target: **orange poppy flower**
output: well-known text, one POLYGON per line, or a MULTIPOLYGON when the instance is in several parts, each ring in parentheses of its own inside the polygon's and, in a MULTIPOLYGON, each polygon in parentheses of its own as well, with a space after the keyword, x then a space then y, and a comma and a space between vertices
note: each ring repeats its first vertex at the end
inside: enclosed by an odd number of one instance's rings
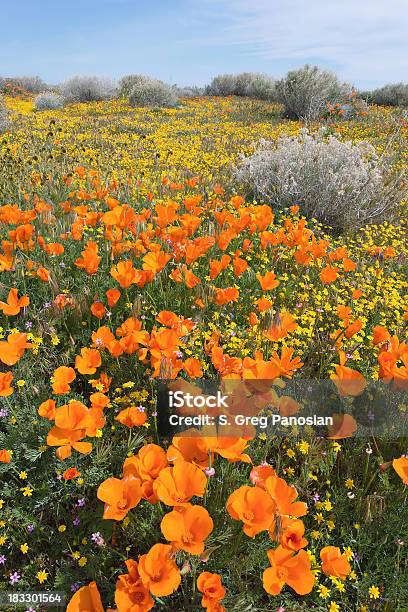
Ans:
POLYGON ((155 275, 163 269, 171 257, 170 255, 161 251, 147 253, 143 258, 143 270, 150 271, 155 275))
POLYGON ((111 268, 111 276, 124 288, 129 288, 136 280, 136 270, 134 269, 132 261, 126 260, 120 260, 116 265, 111 268))
POLYGON ((204 540, 209 536, 213 529, 213 522, 207 510, 200 506, 190 504, 182 508, 179 508, 170 512, 164 516, 161 522, 161 530, 163 535, 176 549, 183 550, 194 555, 202 553, 204 549, 204 540))
POLYGON ((215 609, 211 607, 225 597, 226 591, 221 582, 221 577, 217 574, 209 572, 201 572, 197 579, 197 588, 203 595, 201 602, 202 606, 208 609, 215 609))
POLYGON ((88 442, 81 442, 82 438, 85 437, 85 429, 80 429, 74 430, 64 429, 54 426, 47 435, 47 444, 50 446, 57 446, 56 455, 61 461, 71 456, 73 449, 82 454, 89 454, 92 450, 92 444, 88 442))
POLYGON ((38 414, 43 417, 51 421, 55 419, 55 414, 56 404, 54 400, 50 399, 47 400, 41 403, 38 409, 38 414))
POLYGON ((392 463, 394 469, 400 477, 405 485, 408 485, 408 457, 403 456, 401 457, 393 460, 392 463))
POLYGON ((109 307, 113 307, 118 301, 120 299, 121 295, 120 291, 117 289, 110 289, 106 291, 106 295, 108 302, 109 307))
POLYGON ((98 391, 98 392, 91 394, 89 397, 92 407, 96 407, 102 409, 106 408, 109 404, 110 401, 108 397, 103 393, 98 391))
POLYGON ((335 373, 331 374, 330 378, 331 378, 336 386, 338 391, 341 396, 348 396, 346 395, 356 396, 361 394, 367 386, 367 382, 364 376, 358 371, 344 365, 346 362, 346 355, 340 350, 339 355, 340 365, 335 365, 335 373))
POLYGON ((357 424, 355 420, 351 415, 345 414, 332 414, 333 424, 328 427, 328 434, 326 437, 329 439, 342 439, 352 437, 357 429, 357 424))
POLYGON ((379 344, 382 344, 391 340, 391 336, 387 329, 387 328, 380 326, 375 326, 373 329, 373 343, 375 346, 379 344))
POLYGON ((68 481, 80 476, 80 473, 75 466, 64 471, 63 475, 64 480, 68 481))
POLYGON ((277 408, 282 416, 288 416, 296 414, 300 410, 301 406, 298 402, 295 401, 292 397, 283 395, 284 396, 279 397, 278 402, 277 408))
POLYGON ((338 275, 338 268, 336 267, 331 266, 327 266, 323 268, 322 269, 320 273, 320 278, 324 284, 329 284, 333 282, 337 279, 338 275))
POLYGON ((32 345, 27 342, 27 334, 18 332, 9 334, 6 341, 0 341, 0 361, 9 366, 15 365, 23 355, 26 349, 31 347, 32 345))
POLYGON ((99 265, 101 258, 98 254, 98 244, 92 241, 89 241, 86 246, 86 247, 81 253, 81 257, 75 260, 74 264, 79 268, 84 269, 88 275, 93 275, 97 273, 99 265))
MULTIPOLYGON (((186 430, 182 435, 173 437, 172 442, 167 451, 167 457, 169 462, 174 463, 181 460, 193 463, 202 469, 205 469, 209 464, 209 447, 204 437, 196 430, 186 430)), ((211 458, 213 459, 213 454, 211 458)))
POLYGON ((271 327, 270 327, 262 333, 266 338, 272 341, 276 341, 285 337, 290 333, 297 329, 298 325, 293 317, 290 313, 286 312, 282 312, 277 314, 272 323, 271 327))
POLYGON ((3 463, 10 463, 11 459, 11 455, 9 451, 5 449, 1 449, 0 452, 0 462, 3 463))
POLYGON ((81 402, 77 400, 73 400, 68 403, 55 410, 55 425, 62 429, 76 430, 85 429, 93 424, 89 409, 81 402))
POLYGON ((124 561, 129 573, 120 575, 116 583, 115 600, 117 612, 147 612, 153 608, 154 602, 148 590, 144 585, 139 574, 138 565, 136 561, 131 559, 124 561))
POLYGON ((4 312, 2 313, 7 316, 15 316, 19 314, 21 309, 29 305, 30 301, 28 296, 23 296, 20 298, 18 298, 18 291, 16 288, 12 288, 9 292, 7 299, 7 302, 0 301, 0 310, 4 312))
MULTIPOLYGON (((234 462, 241 461, 247 463, 252 463, 251 459, 248 454, 243 452, 248 445, 248 439, 241 437, 233 437, 230 435, 226 435, 221 427, 218 431, 218 437, 211 439, 207 438, 209 447, 216 453, 230 462, 234 462)), ((226 429, 230 430, 229 425, 226 429)))
POLYGON ((36 273, 38 277, 39 278, 44 282, 48 282, 50 279, 50 274, 47 269, 43 268, 45 267, 39 267, 36 273))
POLYGON ((207 481, 206 475, 199 468, 192 464, 184 461, 177 461, 173 467, 168 467, 162 470, 155 481, 153 487, 156 494, 161 501, 167 505, 172 506, 186 506, 193 496, 203 497, 207 481))
POLYGON ((344 581, 351 571, 351 567, 345 554, 341 554, 339 547, 327 546, 320 550, 320 557, 322 561, 322 568, 323 573, 329 576, 334 576, 344 581))
POLYGON ((71 390, 70 385, 76 378, 76 374, 74 368, 63 366, 61 366, 55 370, 51 379, 52 385, 52 389, 55 394, 63 394, 67 393, 71 390))
POLYGON ((276 280, 276 275, 272 272, 267 272, 263 277, 259 272, 256 276, 261 286, 262 290, 267 291, 271 290, 275 288, 280 284, 278 280, 276 280))
POLYGON ((137 455, 126 459, 123 465, 123 474, 124 478, 127 474, 131 473, 143 480, 153 480, 157 478, 162 470, 168 466, 168 463, 165 450, 162 447, 155 444, 147 444, 139 450, 137 455))
POLYGON ((130 428, 137 426, 141 426, 145 424, 147 420, 147 416, 145 411, 141 411, 137 406, 132 406, 123 410, 118 413, 118 415, 114 418, 122 424, 130 428))
POLYGON ((355 320, 352 324, 348 325, 344 333, 346 338, 349 339, 360 331, 362 327, 362 322, 359 320, 355 320))
POLYGON ((191 378, 202 378, 203 374, 202 366, 200 362, 197 358, 192 357, 187 359, 183 362, 183 368, 187 375, 191 378))
POLYGON ((266 530, 270 527, 275 515, 276 506, 274 502, 266 491, 259 487, 252 487, 244 485, 233 492, 229 497, 226 503, 226 509, 232 518, 243 522, 243 530, 246 535, 253 537, 262 531, 266 530))
POLYGON ((103 518, 107 519, 122 520, 132 508, 136 507, 140 501, 141 497, 141 484, 139 479, 129 475, 122 479, 114 478, 109 478, 99 485, 97 492, 97 497, 105 503, 103 518))
POLYGON ((294 519, 286 517, 283 517, 280 522, 279 528, 276 521, 269 530, 269 534, 271 538, 278 541, 282 547, 291 550, 296 551, 307 546, 308 542, 304 537, 305 529, 304 523, 299 519, 294 519))
POLYGON ((104 612, 104 607, 103 607, 99 591, 97 587, 96 582, 92 581, 91 583, 78 589, 72 597, 67 605, 66 612, 104 612))
POLYGON ((154 545, 147 554, 143 555, 139 558, 139 563, 138 570, 143 583, 153 595, 160 597, 169 595, 177 589, 181 581, 179 569, 171 557, 172 551, 172 546, 158 543, 154 545))
POLYGON ((13 374, 10 372, 6 372, 4 373, 0 373, 0 397, 7 397, 13 394, 14 390, 15 389, 11 386, 13 379, 13 374))
POLYGON ((95 349, 83 348, 82 347, 80 356, 76 356, 75 363, 75 367, 80 374, 94 374, 99 366, 101 365, 101 357, 99 351, 95 349))
POLYGON ((303 365, 299 357, 292 358, 294 351, 293 349, 285 346, 281 348, 281 355, 280 357, 276 351, 272 354, 272 357, 270 361, 271 365, 275 366, 277 370, 277 376, 283 376, 291 378, 293 374, 296 369, 300 369, 303 365))
POLYGON ((215 291, 215 297, 214 302, 218 305, 224 305, 228 303, 237 301, 239 294, 239 290, 234 287, 230 287, 223 289, 217 288, 215 291))
POLYGON ((250 473, 250 479, 253 484, 262 488, 265 488, 265 482, 267 478, 276 474, 274 470, 271 465, 265 463, 258 466, 253 467, 250 473))
POLYGON ((225 269, 227 268, 231 261, 231 257, 228 255, 224 254, 221 258, 220 260, 210 260, 210 279, 213 280, 225 269))
POLYGON ((314 583, 314 577, 310 568, 310 558, 304 550, 300 550, 295 556, 293 551, 278 546, 275 550, 269 550, 267 554, 271 567, 266 569, 263 573, 263 586, 266 592, 272 595, 278 595, 286 583, 289 586, 299 595, 304 595, 312 591, 314 583))
POLYGON ((283 479, 275 475, 266 479, 265 484, 265 489, 269 494, 275 503, 277 515, 284 516, 300 517, 307 514, 307 505, 303 502, 295 501, 298 495, 296 488, 290 485, 283 479))
POLYGON ((256 301, 259 312, 263 312, 270 309, 272 306, 272 302, 266 298, 264 297, 261 298, 256 301))
POLYGON ((92 305, 91 304, 90 310, 93 315, 97 318, 99 319, 103 318, 103 317, 107 311, 106 308, 102 302, 95 301, 92 305))

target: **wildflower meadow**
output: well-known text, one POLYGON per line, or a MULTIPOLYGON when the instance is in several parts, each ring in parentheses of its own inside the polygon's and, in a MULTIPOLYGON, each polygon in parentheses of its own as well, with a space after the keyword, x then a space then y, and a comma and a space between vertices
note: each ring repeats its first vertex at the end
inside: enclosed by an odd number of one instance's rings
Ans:
POLYGON ((277 83, 264 75, 219 75, 208 88, 183 90, 143 75, 129 75, 117 85, 106 79, 76 77, 52 89, 37 80, 0 80, 0 593, 59 593, 48 600, 13 600, 13 610, 67 610, 71 612, 184 612, 408 611, 408 454, 406 433, 408 376, 407 211, 408 122, 401 85, 364 95, 341 83, 334 75, 307 66, 277 83), (317 400, 331 386, 322 408, 336 414, 335 426, 322 429, 290 423, 281 433, 259 428, 251 417, 240 429, 216 427, 209 407, 197 411, 211 420, 178 431, 165 428, 160 388, 192 390, 208 381, 217 390, 232 382, 240 392, 239 412, 266 418, 300 416, 309 404, 291 395, 292 384, 316 385, 317 400), (389 393, 398 398, 390 408, 386 402, 389 393), (363 404, 368 416, 361 434, 363 404))

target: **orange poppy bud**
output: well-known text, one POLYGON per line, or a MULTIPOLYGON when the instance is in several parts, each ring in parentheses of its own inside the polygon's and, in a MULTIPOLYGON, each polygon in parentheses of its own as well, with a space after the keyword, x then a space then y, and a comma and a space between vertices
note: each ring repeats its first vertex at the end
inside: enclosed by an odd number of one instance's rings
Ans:
POLYGON ((11 459, 11 455, 9 451, 5 449, 1 449, 0 452, 0 462, 3 463, 10 463, 11 459))
POLYGON ((80 474, 80 473, 75 466, 64 471, 63 476, 64 480, 71 480, 81 475, 80 474))

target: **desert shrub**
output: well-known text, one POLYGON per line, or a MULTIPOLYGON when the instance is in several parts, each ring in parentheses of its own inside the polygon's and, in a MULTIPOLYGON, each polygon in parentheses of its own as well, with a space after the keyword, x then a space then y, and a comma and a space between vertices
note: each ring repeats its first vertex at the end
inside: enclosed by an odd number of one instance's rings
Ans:
POLYGON ((276 82, 277 100, 283 104, 285 116, 291 119, 312 120, 318 119, 325 111, 328 104, 342 103, 350 96, 351 88, 346 84, 342 84, 338 79, 336 75, 328 71, 321 70, 316 66, 305 65, 304 67, 287 73, 286 77, 276 82))
POLYGON ((74 76, 61 84, 59 89, 64 100, 68 102, 86 102, 106 100, 114 97, 116 90, 116 84, 110 79, 93 76, 74 76))
POLYGON ((210 95, 224 96, 231 95, 250 97, 272 101, 276 99, 275 85, 275 81, 267 75, 256 73, 243 72, 245 73, 219 75, 215 77, 207 88, 207 93, 210 95))
POLYGON ((121 78, 118 85, 118 94, 120 97, 129 98, 133 86, 142 82, 149 78, 145 75, 139 74, 133 74, 129 75, 126 75, 121 78))
POLYGON ((59 95, 55 93, 51 92, 42 92, 35 98, 34 103, 35 109, 39 111, 46 110, 52 110, 60 108, 63 106, 63 98, 59 95))
POLYGON ((204 88, 203 88, 196 86, 186 86, 184 87, 177 87, 177 95, 181 98, 193 98, 201 96, 203 96, 205 92, 204 88))
POLYGON ((37 94, 47 89, 47 85, 40 77, 36 76, 23 76, 21 77, 0 77, 0 91, 5 91, 16 88, 22 91, 37 94))
POLYGON ((367 97, 370 102, 378 105, 402 107, 408 107, 408 83, 399 83, 386 85, 383 87, 367 93, 367 97))
POLYGON ((178 96, 176 88, 167 84, 160 80, 147 77, 141 77, 134 82, 131 88, 129 96, 129 101, 132 106, 163 107, 173 107, 177 105, 178 101, 178 96))
POLYGON ((3 132, 9 128, 10 123, 9 123, 7 110, 4 103, 0 95, 0 133, 3 132))
POLYGON ((246 186, 254 196, 270 201, 278 208, 284 208, 290 205, 299 204, 301 208, 301 213, 310 218, 314 218, 335 229, 353 229, 380 218, 397 202, 400 185, 398 180, 390 181, 386 164, 377 155, 373 146, 365 141, 354 144, 350 142, 342 142, 332 135, 326 138, 324 129, 312 135, 304 128, 297 137, 281 137, 276 144, 262 140, 258 150, 251 157, 243 158, 235 174, 235 178, 246 186))

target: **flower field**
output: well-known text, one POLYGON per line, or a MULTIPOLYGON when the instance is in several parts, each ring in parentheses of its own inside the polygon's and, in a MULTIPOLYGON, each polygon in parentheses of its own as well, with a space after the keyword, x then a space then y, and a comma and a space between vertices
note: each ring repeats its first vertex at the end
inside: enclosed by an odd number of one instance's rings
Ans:
MULTIPOLYGON (((253 200, 232 177, 241 156, 253 154, 260 140, 299 135, 304 123, 282 119, 279 105, 237 97, 186 98, 174 109, 133 108, 120 100, 68 105, 58 110, 34 112, 32 97, 4 97, 13 127, 0 138, 0 591, 45 591, 65 593, 68 612, 220 611, 408 611, 407 438, 402 436, 354 436, 353 418, 336 433, 319 436, 292 426, 286 436, 270 436, 250 428, 241 435, 225 436, 212 430, 201 436, 163 435, 160 426, 159 381, 274 381, 274 407, 282 414, 293 414, 298 408, 283 390, 289 380, 331 381, 342 397, 363 395, 371 382, 406 391, 408 387, 408 304, 406 203, 395 202, 400 217, 340 234, 303 215, 300 201, 279 212, 268 202, 253 200)), ((324 125, 330 135, 355 143, 367 140, 403 174, 408 166, 408 126, 399 109, 371 106, 367 114, 347 121, 334 115, 308 127, 313 131, 324 125)), ((408 408, 403 400, 397 407, 403 420, 408 408)))

